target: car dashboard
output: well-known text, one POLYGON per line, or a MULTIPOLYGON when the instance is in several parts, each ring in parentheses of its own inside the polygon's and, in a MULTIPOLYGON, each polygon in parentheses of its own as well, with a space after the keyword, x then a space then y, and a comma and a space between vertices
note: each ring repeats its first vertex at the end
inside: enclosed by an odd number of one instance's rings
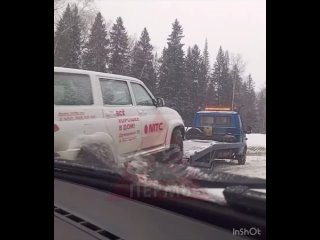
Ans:
POLYGON ((213 225, 164 209, 106 191, 101 191, 91 187, 59 179, 54 179, 54 239, 61 240, 66 239, 70 240, 75 239, 80 240, 84 239, 135 240, 151 239, 155 240, 172 239, 179 239, 188 240, 195 239, 199 240, 204 239, 208 240, 211 239, 227 240, 244 239, 239 236, 234 236, 232 232, 217 226, 213 225))

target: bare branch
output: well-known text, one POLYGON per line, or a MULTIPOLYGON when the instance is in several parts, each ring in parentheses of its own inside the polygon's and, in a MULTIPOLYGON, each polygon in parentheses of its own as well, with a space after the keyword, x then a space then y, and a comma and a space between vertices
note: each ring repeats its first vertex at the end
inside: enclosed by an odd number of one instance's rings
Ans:
POLYGON ((241 54, 237 54, 231 53, 231 62, 230 62, 232 67, 235 66, 238 68, 240 76, 241 75, 245 72, 246 65, 246 62, 244 62, 241 54))
POLYGON ((130 51, 132 51, 137 41, 137 35, 135 32, 134 34, 129 36, 128 39, 128 47, 130 51))
MULTIPOLYGON (((62 11, 61 10, 66 8, 67 4, 71 4, 72 6, 76 5, 78 8, 78 13, 80 17, 82 34, 82 42, 85 42, 87 39, 89 34, 89 30, 92 24, 97 13, 97 9, 95 5, 94 0, 54 0, 55 5, 54 20, 54 24, 56 29, 58 23, 61 18, 62 11)), ((54 54, 56 53, 57 43, 58 45, 60 39, 63 34, 71 28, 74 26, 70 26, 61 32, 60 36, 57 36, 56 43, 54 49, 54 54)))

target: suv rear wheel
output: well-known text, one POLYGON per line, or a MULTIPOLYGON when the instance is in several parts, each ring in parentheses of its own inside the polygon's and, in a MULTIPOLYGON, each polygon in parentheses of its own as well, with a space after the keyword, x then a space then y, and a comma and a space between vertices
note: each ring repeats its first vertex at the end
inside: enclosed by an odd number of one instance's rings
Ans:
POLYGON ((105 144, 97 143, 93 143, 83 146, 81 149, 77 159, 79 163, 83 163, 86 165, 104 168, 110 168, 112 169, 116 167, 116 163, 111 150, 110 147, 105 144))

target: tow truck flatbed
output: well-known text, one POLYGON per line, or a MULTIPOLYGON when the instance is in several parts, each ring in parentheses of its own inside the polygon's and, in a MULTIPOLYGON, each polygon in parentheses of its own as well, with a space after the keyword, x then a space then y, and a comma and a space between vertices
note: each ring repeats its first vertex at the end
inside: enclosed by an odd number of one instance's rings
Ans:
POLYGON ((232 155, 236 156, 239 150, 245 147, 245 144, 240 142, 234 143, 223 142, 219 142, 211 140, 203 140, 194 139, 190 140, 186 140, 183 142, 184 146, 184 151, 183 160, 188 162, 190 166, 202 168, 209 168, 209 169, 213 168, 213 164, 215 159, 223 159, 224 154, 229 156, 232 155))

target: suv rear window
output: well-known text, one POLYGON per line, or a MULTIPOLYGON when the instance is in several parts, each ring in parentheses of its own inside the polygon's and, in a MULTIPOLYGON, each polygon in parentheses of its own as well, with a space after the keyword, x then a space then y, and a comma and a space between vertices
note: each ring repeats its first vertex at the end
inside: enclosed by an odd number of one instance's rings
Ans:
POLYGON ((200 117, 200 125, 202 126, 206 126, 219 125, 230 126, 231 122, 231 120, 230 116, 213 116, 203 115, 201 116, 200 117))
POLYGON ((54 73, 54 105, 93 105, 93 99, 90 78, 88 75, 75 74, 65 73, 54 73))

